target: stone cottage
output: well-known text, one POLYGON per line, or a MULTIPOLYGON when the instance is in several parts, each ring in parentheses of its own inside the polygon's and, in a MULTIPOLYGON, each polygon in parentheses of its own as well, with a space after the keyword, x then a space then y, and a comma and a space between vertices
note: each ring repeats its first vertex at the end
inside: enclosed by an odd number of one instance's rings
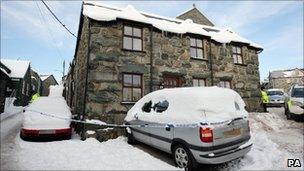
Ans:
POLYGON ((35 92, 39 92, 37 93, 41 94, 42 88, 42 81, 38 73, 38 72, 33 69, 31 69, 31 87, 32 87, 31 91, 32 93, 35 92))
MULTIPOLYGON (((80 119, 92 118, 101 120, 105 122, 121 124, 127 112, 134 104, 138 100, 147 93, 163 88, 199 86, 218 86, 235 89, 243 98, 249 110, 255 111, 260 109, 259 104, 259 68, 258 55, 262 50, 261 46, 243 38, 233 31, 216 27, 195 7, 189 10, 175 18, 164 17, 139 11, 133 7, 119 8, 104 5, 97 2, 83 2, 80 18, 78 36, 74 58, 69 73, 70 83, 68 89, 73 91, 67 98, 68 103, 80 119)), ((118 136, 119 132, 114 130, 109 138, 118 136)), ((97 132, 99 139, 104 135, 97 132)))
POLYGON ((269 78, 268 76, 269 82, 269 87, 274 88, 278 88, 282 89, 287 93, 292 85, 297 84, 304 85, 304 71, 303 69, 293 68, 295 69, 282 70, 278 70, 270 72, 269 73, 269 78))

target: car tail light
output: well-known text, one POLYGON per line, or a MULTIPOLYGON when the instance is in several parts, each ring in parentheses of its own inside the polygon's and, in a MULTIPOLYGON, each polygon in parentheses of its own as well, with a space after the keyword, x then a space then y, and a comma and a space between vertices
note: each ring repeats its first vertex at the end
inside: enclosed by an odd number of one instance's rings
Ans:
POLYGON ((202 142, 207 142, 205 143, 213 142, 213 133, 211 128, 207 127, 200 127, 199 134, 200 132, 200 138, 202 142))
POLYGON ((57 129, 55 130, 55 134, 70 134, 71 132, 71 128, 66 128, 64 129, 57 129))
POLYGON ((39 130, 33 129, 26 129, 22 128, 21 130, 21 134, 23 135, 27 135, 36 136, 39 134, 39 130))

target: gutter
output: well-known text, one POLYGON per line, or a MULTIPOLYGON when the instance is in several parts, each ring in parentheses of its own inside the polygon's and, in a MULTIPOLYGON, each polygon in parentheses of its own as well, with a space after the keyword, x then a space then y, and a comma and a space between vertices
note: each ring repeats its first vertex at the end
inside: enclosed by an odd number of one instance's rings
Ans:
POLYGON ((153 90, 153 26, 151 26, 150 29, 150 85, 149 87, 151 93, 153 90))

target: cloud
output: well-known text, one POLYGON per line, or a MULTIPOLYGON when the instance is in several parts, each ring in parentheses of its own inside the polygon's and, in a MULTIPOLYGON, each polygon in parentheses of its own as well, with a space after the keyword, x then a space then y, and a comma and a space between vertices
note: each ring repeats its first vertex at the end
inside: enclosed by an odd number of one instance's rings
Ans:
POLYGON ((213 12, 214 17, 217 24, 218 25, 224 27, 228 26, 233 28, 234 30, 241 31, 246 25, 254 23, 276 15, 282 15, 290 11, 299 4, 296 3, 291 1, 270 2, 264 1, 247 1, 243 2, 239 1, 233 5, 231 5, 227 8, 226 8, 221 12, 219 14, 218 10, 216 13, 213 12))

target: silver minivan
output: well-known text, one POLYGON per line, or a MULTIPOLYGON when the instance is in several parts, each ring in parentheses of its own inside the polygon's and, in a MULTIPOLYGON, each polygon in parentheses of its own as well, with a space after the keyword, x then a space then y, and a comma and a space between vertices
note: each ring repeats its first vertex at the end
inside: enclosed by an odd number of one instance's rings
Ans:
POLYGON ((189 88, 175 88, 158 90, 146 95, 135 104, 129 111, 125 120, 126 124, 131 126, 126 129, 129 144, 139 141, 171 154, 172 154, 178 167, 192 169, 198 166, 198 163, 207 164, 217 164, 226 162, 243 156, 250 151, 252 144, 250 140, 250 131, 248 117, 248 113, 245 109, 245 104, 239 94, 230 89, 215 87, 193 87, 189 88))

